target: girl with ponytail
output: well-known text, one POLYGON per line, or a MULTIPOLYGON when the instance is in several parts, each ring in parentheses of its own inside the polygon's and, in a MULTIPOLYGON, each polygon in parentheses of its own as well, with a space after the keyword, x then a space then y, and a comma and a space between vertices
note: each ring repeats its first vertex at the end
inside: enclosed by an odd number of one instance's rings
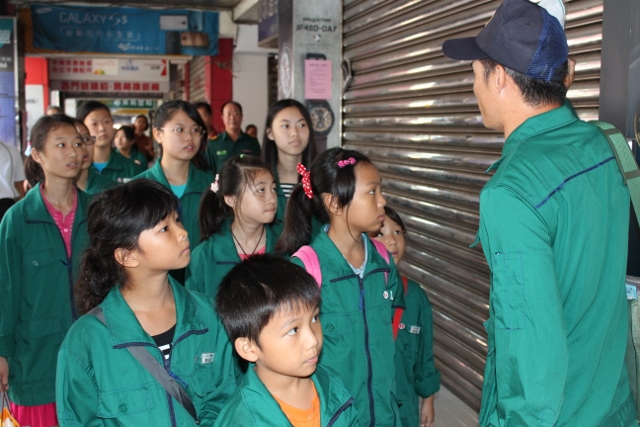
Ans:
POLYGON ((276 183, 270 170, 259 158, 246 155, 238 155, 227 160, 209 191, 203 195, 199 213, 200 234, 203 241, 194 251, 187 273, 187 288, 215 297, 221 280, 234 266, 253 254, 272 253, 277 238, 271 226, 275 218, 277 207, 276 183))
POLYGON ((281 253, 293 253, 292 262, 306 268, 321 284, 321 299, 320 312, 324 341, 319 363, 343 380, 354 401, 361 426, 400 426, 398 408, 395 399, 394 345, 391 323, 395 306, 404 306, 402 287, 394 262, 382 244, 372 241, 367 234, 379 231, 384 219, 386 202, 381 192, 381 178, 377 168, 367 157, 356 151, 333 148, 320 154, 309 170, 300 165, 301 181, 293 190, 287 206, 284 230, 277 245, 277 251, 281 253), (317 216, 325 225, 320 233, 312 239, 312 216, 317 216), (298 252, 302 245, 309 245, 298 252))
POLYGON ((147 426, 152 425, 208 426, 212 425, 230 393, 237 387, 229 340, 213 308, 213 299, 188 291, 168 275, 169 271, 184 268, 190 261, 189 238, 179 219, 177 198, 164 185, 148 179, 137 179, 98 194, 89 208, 88 230, 90 245, 82 258, 82 271, 76 286, 79 313, 88 313, 79 319, 70 330, 60 348, 57 367, 56 399, 60 426, 95 425, 147 426), (165 369, 191 401, 194 411, 169 397, 163 386, 137 358, 135 351, 147 353, 158 365, 159 369, 165 369))
POLYGON ((74 181, 82 165, 83 141, 70 117, 60 114, 52 116, 42 116, 31 129, 31 152, 26 162, 34 186, 24 198, 10 208, 0 224, 0 392, 8 390, 12 412, 20 424, 36 427, 49 427, 58 425, 55 406, 55 367, 57 351, 66 333, 78 316, 73 293, 73 283, 78 273, 80 254, 87 245, 86 217, 90 196, 76 189, 74 181))

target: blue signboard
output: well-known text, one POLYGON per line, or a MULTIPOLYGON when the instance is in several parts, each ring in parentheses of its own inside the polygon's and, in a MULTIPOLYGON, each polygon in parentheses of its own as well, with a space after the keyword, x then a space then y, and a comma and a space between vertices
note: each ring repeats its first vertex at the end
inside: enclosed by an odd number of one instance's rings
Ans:
POLYGON ((35 48, 69 52, 90 52, 128 54, 141 54, 215 56, 218 52, 219 17, 217 12, 208 12, 181 10, 156 10, 121 7, 93 7, 34 5, 31 9, 35 48))
POLYGON ((4 17, 0 17, 0 140, 10 145, 16 146, 20 146, 17 136, 17 121, 16 117, 17 113, 16 70, 15 31, 15 22, 14 18, 4 17))

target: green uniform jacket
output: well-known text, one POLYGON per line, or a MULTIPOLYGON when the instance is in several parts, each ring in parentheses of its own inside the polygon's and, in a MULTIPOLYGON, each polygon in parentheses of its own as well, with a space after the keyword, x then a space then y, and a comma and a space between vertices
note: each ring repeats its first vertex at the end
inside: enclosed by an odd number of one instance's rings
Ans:
POLYGON ((84 191, 90 195, 94 195, 99 193, 110 188, 112 188, 118 185, 115 181, 103 175, 100 175, 95 168, 90 167, 88 173, 87 185, 84 191))
MULTIPOLYGON (((224 222, 219 232, 211 236, 200 244, 191 254, 191 262, 187 268, 186 281, 186 287, 191 290, 203 293, 215 299, 220 282, 232 268, 242 261, 237 252, 230 228, 233 219, 230 219, 224 222)), ((276 240, 271 227, 266 226, 266 253, 272 253, 276 240)))
POLYGON ((73 292, 73 286, 78 274, 80 257, 88 242, 86 218, 90 196, 78 190, 78 199, 72 234, 72 254, 68 257, 63 239, 42 198, 39 183, 6 213, 0 226, 0 356, 8 358, 10 375, 9 397, 14 403, 30 406, 50 403, 55 401, 55 365, 56 355, 66 333, 77 317, 73 292))
MULTIPOLYGON (((357 276, 325 231, 321 231, 310 245, 317 253, 322 274, 322 280, 320 316, 324 339, 320 363, 334 375, 342 380, 350 394, 355 398, 355 406, 361 426, 400 426, 398 407, 394 396, 395 390, 394 343, 392 333, 393 306, 404 306, 404 296, 399 276, 392 258, 388 264, 377 251, 370 240, 366 239, 368 256, 363 280, 357 276)), ((294 257, 291 262, 304 267, 299 258, 294 257)))
POLYGON ((233 141, 225 131, 214 139, 210 139, 206 148, 204 155, 205 159, 209 165, 214 175, 220 173, 223 165, 226 160, 233 156, 242 154, 260 157, 261 149, 258 140, 244 133, 241 134, 237 141, 233 141))
POLYGON ((56 393, 57 414, 60 426, 195 426, 195 422, 181 404, 174 400, 141 364, 126 349, 130 346, 146 346, 149 351, 185 389, 193 403, 201 426, 211 426, 229 397, 236 389, 231 349, 227 334, 213 309, 213 301, 205 296, 188 291, 170 278, 175 301, 177 318, 170 359, 165 361, 154 341, 142 328, 117 287, 112 289, 100 306, 103 310, 106 325, 91 314, 81 317, 70 330, 61 346, 58 357, 56 393))
MULTIPOLYGON (((127 158, 137 165, 141 167, 143 171, 148 169, 148 161, 145 155, 140 152, 140 151, 133 149, 130 152, 130 156, 131 157, 127 158)), ((117 148, 114 151, 122 155, 117 148)))
POLYGON ((143 172, 142 167, 118 153, 113 148, 109 160, 105 168, 100 172, 92 165, 91 167, 96 170, 96 172, 119 183, 124 183, 129 181, 137 175, 143 172))
POLYGON ((479 237, 491 272, 490 319, 484 324, 488 334, 488 350, 479 420, 482 426, 627 426, 637 424, 624 361, 628 327, 625 280, 629 218, 629 194, 605 136, 594 126, 579 120, 569 105, 565 105, 528 119, 509 136, 504 145, 502 158, 491 167, 498 170, 481 192, 479 237))
MULTIPOLYGON (((211 175, 201 171, 191 164, 189 168, 189 173, 185 190, 180 200, 180 211, 184 227, 188 232, 192 250, 200 243, 200 235, 198 223, 198 217, 201 197, 203 192, 209 188, 214 179, 211 175)), ((153 167, 135 177, 135 179, 142 178, 147 178, 156 181, 160 183, 170 190, 170 185, 162 169, 161 163, 161 159, 158 159, 153 167)))
MULTIPOLYGON (((232 396, 216 421, 215 426, 223 427, 230 426, 254 427, 271 426, 283 427, 292 425, 268 390, 254 371, 254 364, 250 364, 241 386, 232 396)), ((320 426, 325 427, 346 427, 359 426, 356 412, 353 406, 353 400, 339 379, 330 376, 326 370, 318 366, 316 372, 310 377, 314 384, 319 397, 320 405, 320 426)))
POLYGON ((395 358, 396 374, 396 394, 399 404, 400 416, 403 427, 419 427, 419 397, 426 398, 438 391, 440 387, 440 373, 435 367, 433 353, 433 329, 432 308, 426 293, 416 282, 408 279, 408 286, 405 296, 406 307, 403 313, 395 342, 396 350, 395 358))

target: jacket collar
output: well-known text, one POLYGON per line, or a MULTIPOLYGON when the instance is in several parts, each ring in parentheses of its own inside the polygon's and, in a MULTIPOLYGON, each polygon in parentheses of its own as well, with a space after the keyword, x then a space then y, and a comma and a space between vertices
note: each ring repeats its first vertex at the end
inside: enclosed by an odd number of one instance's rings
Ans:
POLYGON ((566 126, 579 119, 578 118, 569 101, 565 101, 564 105, 549 111, 529 118, 513 131, 506 140, 504 144, 501 158, 490 166, 486 173, 498 168, 505 158, 512 154, 516 150, 520 143, 524 142, 529 138, 554 129, 566 126))
MULTIPOLYGON (((331 260, 331 278, 348 277, 352 276, 357 277, 349 264, 343 256, 332 240, 328 237, 327 233, 329 225, 323 227, 311 244, 318 256, 326 257, 331 260)), ((381 269, 389 270, 389 266, 379 254, 369 237, 365 236, 365 240, 367 247, 367 258, 364 275, 366 276, 370 271, 381 269)), ((320 264, 323 265, 322 261, 320 264)))
MULTIPOLYGON (((114 347, 125 346, 126 344, 139 343, 155 345, 153 339, 143 330, 134 314, 122 296, 119 285, 112 289, 101 304, 109 331, 111 344, 114 347)), ((169 282, 173 292, 175 302, 177 319, 173 342, 185 333, 196 331, 205 331, 207 326, 197 312, 197 308, 189 291, 169 277, 169 282)))
MULTIPOLYGON (((46 222, 56 224, 48 211, 40 191, 41 186, 44 181, 41 181, 27 193, 24 199, 25 207, 24 212, 25 222, 46 222)), ((86 220, 85 212, 87 211, 88 205, 86 194, 76 188, 77 202, 76 213, 74 221, 73 235, 77 229, 77 225, 86 220)))
MULTIPOLYGON (((258 422, 257 425, 291 425, 277 402, 272 396, 254 371, 255 364, 251 363, 243 379, 241 391, 246 402, 248 408, 252 409, 257 420, 263 422, 258 422)), ((349 401, 351 397, 344 387, 335 380, 329 376, 322 366, 318 366, 315 373, 310 377, 313 382, 319 397, 322 425, 326 425, 331 418, 340 410, 343 405, 349 401)))
MULTIPOLYGON (((231 225, 233 221, 233 218, 229 218, 223 222, 219 231, 213 235, 214 242, 213 245, 217 248, 215 253, 220 254, 220 259, 217 261, 230 262, 235 262, 240 263, 241 261, 236 249, 233 237, 231 233, 231 225)), ((278 237, 275 231, 270 225, 265 225, 266 243, 265 253, 272 253, 274 249, 278 237)))
MULTIPOLYGON (((185 190, 183 195, 190 193, 202 193, 202 189, 199 184, 197 178, 198 171, 193 164, 189 164, 189 171, 185 190)), ((172 188, 165 175, 161 165, 161 158, 158 158, 154 165, 149 171, 150 175, 157 181, 169 189, 172 188)), ((205 174, 210 179, 210 183, 214 181, 213 177, 205 174)))

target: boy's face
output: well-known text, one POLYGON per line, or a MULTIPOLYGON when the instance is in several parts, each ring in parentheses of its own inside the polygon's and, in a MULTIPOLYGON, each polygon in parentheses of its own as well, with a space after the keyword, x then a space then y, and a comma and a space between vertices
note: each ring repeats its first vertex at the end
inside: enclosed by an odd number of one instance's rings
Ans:
POLYGON ((293 311, 287 308, 278 309, 267 325, 263 329, 260 334, 260 347, 252 343, 253 351, 255 355, 256 373, 267 386, 272 380, 281 383, 284 376, 294 379, 308 377, 315 372, 323 341, 321 326, 318 315, 319 308, 310 309, 302 308, 293 311))

